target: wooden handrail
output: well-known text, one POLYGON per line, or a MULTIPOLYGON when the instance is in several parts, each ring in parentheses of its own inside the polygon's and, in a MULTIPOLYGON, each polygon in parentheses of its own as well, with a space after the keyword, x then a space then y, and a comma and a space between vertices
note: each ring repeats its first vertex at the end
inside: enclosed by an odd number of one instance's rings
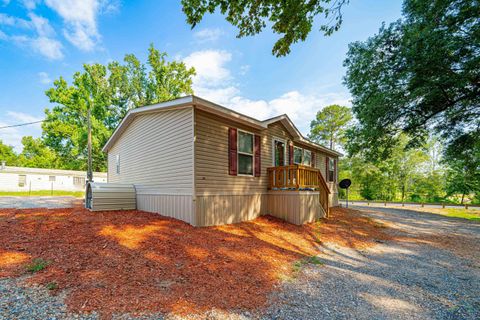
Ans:
POLYGON ((314 168, 301 165, 289 165, 285 166, 271 167, 267 168, 268 176, 268 189, 287 190, 314 189, 319 191, 320 204, 328 218, 329 210, 329 199, 330 189, 321 173, 319 169, 314 168))

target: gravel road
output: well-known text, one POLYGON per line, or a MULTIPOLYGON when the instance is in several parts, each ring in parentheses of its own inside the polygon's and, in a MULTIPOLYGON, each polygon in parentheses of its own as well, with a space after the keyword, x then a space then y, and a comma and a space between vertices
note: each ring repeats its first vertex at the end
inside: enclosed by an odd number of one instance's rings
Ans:
MULTIPOLYGON (((387 231, 395 237, 392 241, 379 241, 377 245, 369 249, 359 250, 327 244, 323 245, 319 257, 324 265, 306 265, 295 278, 285 282, 271 298, 271 306, 261 314, 252 314, 247 312, 231 313, 212 311, 202 317, 208 319, 389 319, 480 319, 480 254, 478 247, 480 240, 480 223, 408 210, 385 208, 370 208, 358 207, 359 213, 375 219, 389 227, 387 231)), ((51 296, 45 288, 27 287, 18 279, 0 279, 0 319, 95 319, 98 315, 68 315, 61 296, 51 296)), ((160 315, 146 315, 138 319, 162 319, 160 315)), ((116 315, 116 319, 136 319, 128 315, 116 315)), ((168 316, 165 319, 182 319, 168 316)))
POLYGON ((81 201, 81 200, 72 196, 29 196, 31 197, 23 196, 0 196, 0 208, 15 208, 19 209, 36 208, 68 208, 74 206, 75 202, 81 201))
POLYGON ((480 258, 478 247, 480 240, 480 224, 431 214, 399 209, 358 207, 361 213, 377 220, 389 226, 389 230, 397 239, 381 243, 372 248, 361 251, 343 247, 325 245, 321 256, 324 266, 308 265, 295 281, 285 283, 281 292, 271 299, 278 300, 267 312, 264 319, 473 319, 480 319, 480 258))

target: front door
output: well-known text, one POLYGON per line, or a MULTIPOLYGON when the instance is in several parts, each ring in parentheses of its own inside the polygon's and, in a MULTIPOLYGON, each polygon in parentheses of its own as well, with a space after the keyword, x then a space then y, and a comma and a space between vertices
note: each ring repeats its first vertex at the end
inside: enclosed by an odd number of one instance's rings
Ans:
POLYGON ((274 157, 274 166, 284 166, 285 164, 285 142, 284 142, 276 140, 274 142, 274 150, 275 148, 274 157))

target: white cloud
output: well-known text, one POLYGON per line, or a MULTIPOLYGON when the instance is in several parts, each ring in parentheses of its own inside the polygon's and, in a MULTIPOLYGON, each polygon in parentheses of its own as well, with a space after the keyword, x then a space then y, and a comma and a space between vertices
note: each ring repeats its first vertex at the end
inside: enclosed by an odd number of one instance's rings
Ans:
POLYGON ((28 16, 31 20, 26 20, 10 16, 4 14, 0 14, 0 24, 13 27, 13 26, 30 31, 30 36, 24 33, 10 36, 2 32, 0 36, 0 40, 10 41, 21 46, 26 46, 30 48, 35 52, 40 54, 48 59, 55 60, 63 58, 62 45, 55 37, 55 32, 46 18, 37 15, 33 13, 29 13, 28 16))
POLYGON ((194 67, 196 71, 195 82, 212 85, 216 85, 223 83, 231 78, 230 70, 229 70, 223 66, 231 60, 231 55, 228 51, 208 50, 194 52, 185 58, 183 60, 188 67, 194 67))
POLYGON ((39 3, 41 1, 37 0, 23 0, 21 1, 23 5, 23 6, 29 10, 34 10, 39 3))
POLYGON ((8 37, 4 32, 0 30, 0 40, 7 40, 8 38, 8 37))
MULTIPOLYGON (((211 101, 233 109, 239 112, 261 120, 276 116, 283 114, 287 114, 298 127, 301 132, 306 135, 309 130, 310 121, 315 117, 316 112, 328 105, 335 103, 345 105, 350 105, 348 94, 346 92, 322 93, 307 94, 298 89, 294 89, 284 93, 278 97, 270 100, 256 100, 245 97, 242 93, 231 71, 227 65, 232 59, 231 53, 223 50, 204 50, 194 52, 182 60, 188 65, 195 67, 197 74, 193 80, 193 88, 196 95, 211 101)), ((241 66, 238 73, 242 74, 250 68, 245 66, 241 66)))
POLYGON ((0 13, 0 25, 3 25, 13 27, 13 26, 24 29, 28 29, 32 28, 32 26, 31 22, 24 19, 19 18, 7 15, 7 14, 0 13))
POLYGON ((65 24, 65 28, 63 29, 63 33, 66 39, 78 48, 85 51, 89 51, 93 50, 100 39, 100 36, 97 29, 97 16, 102 6, 106 6, 109 2, 104 1, 102 2, 95 0, 85 0, 81 1, 73 0, 45 0, 46 5, 55 11, 61 16, 65 24))
POLYGON ((45 72, 40 72, 38 73, 39 79, 41 84, 49 84, 53 81, 50 78, 49 74, 45 72))
POLYGON ((29 13, 28 15, 31 20, 31 22, 38 35, 41 37, 48 37, 56 35, 54 30, 51 26, 48 20, 40 16, 38 16, 33 13, 29 13))
POLYGON ((38 53, 51 60, 57 60, 63 58, 62 45, 58 40, 52 38, 46 37, 38 37, 36 38, 24 36, 12 36, 8 38, 18 45, 23 46, 27 46, 34 50, 34 52, 38 53))
POLYGON ((218 40, 224 33, 221 29, 217 28, 212 28, 214 29, 208 28, 206 28, 201 30, 194 33, 194 36, 195 40, 201 43, 208 42, 212 42, 218 40))
MULTIPOLYGON (((31 135, 32 136, 37 137, 41 135, 41 123, 34 124, 20 127, 5 128, 0 130, 0 139, 5 144, 13 146, 16 152, 21 152, 22 148, 21 140, 23 136, 31 135)), ((5 117, 0 116, 0 127, 22 123, 33 122, 42 120, 43 119, 32 115, 20 112, 11 111, 7 111, 5 117)))
POLYGON ((34 49, 39 53, 50 59, 54 60, 63 59, 62 47, 61 43, 57 40, 46 37, 41 37, 32 40, 31 44, 34 49))

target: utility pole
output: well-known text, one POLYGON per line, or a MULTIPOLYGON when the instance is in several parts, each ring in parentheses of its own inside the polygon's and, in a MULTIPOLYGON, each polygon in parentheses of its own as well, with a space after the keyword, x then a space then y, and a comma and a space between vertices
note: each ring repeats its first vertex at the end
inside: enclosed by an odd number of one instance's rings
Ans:
POLYGON ((88 136, 88 162, 87 177, 87 181, 91 182, 92 180, 93 182, 92 163, 92 142, 91 121, 91 108, 92 106, 91 103, 88 107, 87 116, 88 136))

